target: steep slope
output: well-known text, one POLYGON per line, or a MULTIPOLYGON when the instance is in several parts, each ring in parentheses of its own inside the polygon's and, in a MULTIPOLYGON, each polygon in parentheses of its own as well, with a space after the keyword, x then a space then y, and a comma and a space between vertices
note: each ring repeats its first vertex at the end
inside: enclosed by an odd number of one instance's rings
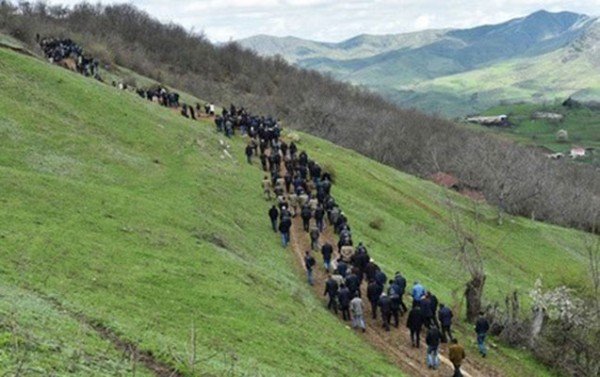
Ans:
MULTIPOLYGON (((227 158, 210 123, 196 123, 136 96, 11 52, 0 50, 0 90, 5 93, 0 100, 0 129, 2 144, 0 159, 2 198, 0 253, 3 286, 25 288, 35 297, 47 296, 72 313, 78 313, 152 354, 157 361, 173 366, 188 375, 238 375, 242 371, 265 376, 307 376, 332 371, 340 375, 401 375, 397 368, 329 317, 290 267, 291 255, 282 251, 277 240, 266 237, 264 201, 255 189, 260 172, 246 169, 237 158, 227 158)), ((66 328, 57 328, 61 336, 47 353, 56 354, 56 371, 67 369, 70 349, 62 339, 69 336, 66 328)), ((1 363, 0 374, 16 372, 18 364, 1 363)), ((39 359, 31 359, 27 367, 49 370, 39 359)), ((98 351, 98 346, 82 337, 87 347, 98 351)), ((18 309, 17 304, 5 303, 9 311, 18 309)), ((80 375, 99 375, 92 371, 81 371, 80 375)), ((28 326, 24 319, 15 319, 22 326, 28 326)), ((237 141, 232 148, 242 147, 237 141)))
MULTIPOLYGON (((189 375, 254 373, 258 375, 401 375, 390 358, 377 353, 359 336, 347 331, 310 292, 291 252, 281 248, 278 236, 269 230, 265 203, 258 190, 262 173, 241 160, 242 140, 232 140, 229 159, 209 123, 195 123, 135 96, 10 52, 0 51, 0 90, 11 95, 0 98, 0 130, 3 142, 0 162, 3 202, 0 262, 5 267, 0 282, 10 287, 21 286, 32 295, 50 296, 72 313, 81 313, 152 354, 159 361, 172 365, 189 375), (195 348, 197 365, 190 365, 195 348), (196 348, 189 343, 195 334, 196 348)), ((411 177, 326 142, 301 134, 301 145, 313 158, 337 171, 334 194, 350 218, 356 238, 363 241, 385 272, 402 271, 409 280, 419 279, 460 316, 465 273, 452 250, 453 239, 448 227, 450 216, 444 203, 453 202, 466 224, 471 224, 484 249, 487 278, 486 301, 499 301, 515 289, 525 293, 541 275, 546 286, 565 284, 583 291, 589 288, 585 258, 577 232, 511 217, 504 226, 497 226, 493 209, 477 204, 422 180, 411 177), (376 218, 381 226, 368 226, 376 218)), ((520 352, 499 346, 486 361, 508 376, 545 376, 552 375, 520 352)), ((470 326, 458 323, 457 329, 472 356, 476 354, 470 326)), ((524 314, 528 314, 527 297, 522 297, 524 314)), ((391 340, 396 347, 404 347, 401 338, 391 340)))

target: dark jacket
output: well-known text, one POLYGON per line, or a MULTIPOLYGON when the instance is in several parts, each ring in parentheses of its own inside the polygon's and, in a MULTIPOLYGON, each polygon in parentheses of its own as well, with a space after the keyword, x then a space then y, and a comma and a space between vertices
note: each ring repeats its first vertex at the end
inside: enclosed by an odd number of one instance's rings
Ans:
POLYGON ((398 293, 402 296, 405 292, 407 284, 406 279, 401 275, 399 274, 395 276, 394 280, 395 282, 398 286, 400 290, 398 293))
POLYGON ((325 212, 323 208, 319 207, 315 210, 314 218, 318 220, 322 220, 324 218, 325 212))
POLYGON ((376 281, 373 281, 368 284, 367 289, 367 298, 368 298, 370 302, 377 302, 383 290, 383 287, 375 282, 376 281))
POLYGON ((345 281, 346 285, 351 292, 356 292, 359 288, 359 280, 357 275, 351 272, 352 273, 348 274, 345 278, 345 281))
POLYGON ((436 313, 438 308, 438 300, 436 296, 432 294, 431 294, 429 298, 431 302, 431 307, 434 315, 434 317, 436 313))
POLYGON ((272 206, 268 213, 271 220, 275 220, 277 219, 279 214, 277 208, 272 206))
POLYGON ((279 225, 279 231, 282 233, 288 233, 290 229, 292 224, 290 219, 289 218, 285 218, 287 219, 282 220, 279 225))
POLYGON ((451 326, 452 322, 453 314, 451 310, 448 307, 444 306, 445 307, 441 308, 438 314, 438 318, 442 326, 451 326))
POLYGON ((310 219, 312 214, 311 211, 310 207, 306 206, 304 206, 301 211, 301 217, 304 219, 310 219))
POLYGON ((310 256, 311 255, 306 255, 304 258, 305 268, 306 266, 307 270, 312 270, 312 269, 316 262, 315 261, 314 257, 310 256))
POLYGON ((344 262, 343 261, 339 261, 337 265, 337 269, 340 275, 344 277, 346 276, 347 270, 348 265, 344 262))
POLYGON ((426 337, 426 344, 431 347, 438 347, 440 343, 441 336, 440 331, 435 327, 431 327, 433 328, 428 329, 426 337))
POLYGON ((367 278, 367 280, 371 280, 375 279, 375 274, 379 268, 374 262, 370 262, 366 265, 365 269, 365 273, 367 278))
POLYGON ((382 313, 387 313, 391 312, 391 302, 390 298, 386 295, 381 295, 378 301, 378 305, 380 308, 382 313))
POLYGON ((375 272, 375 278, 376 282, 382 286, 384 286, 387 281, 387 277, 383 271, 379 270, 375 272))
POLYGON ((329 261, 331 258, 333 251, 333 247, 331 244, 327 243, 326 243, 322 245, 321 252, 325 261, 329 261))
POLYGON ((340 305, 342 308, 349 307, 350 301, 351 301, 351 297, 350 290, 346 287, 344 287, 339 290, 338 294, 338 298, 340 305))
POLYGON ((421 313, 424 319, 428 318, 432 318, 434 314, 431 305, 431 300, 428 298, 423 298, 420 302, 419 304, 421 309, 421 313))
POLYGON ((480 316, 477 320, 476 322, 475 331, 477 334, 483 334, 488 332, 489 328, 489 323, 486 318, 480 316))
POLYGON ((336 297, 338 293, 339 287, 337 283, 333 278, 329 278, 326 282, 324 295, 327 294, 331 297, 336 297))
POLYGON ((407 320, 407 327, 412 330, 415 331, 421 328, 423 324, 423 318, 419 307, 417 306, 410 311, 407 320))

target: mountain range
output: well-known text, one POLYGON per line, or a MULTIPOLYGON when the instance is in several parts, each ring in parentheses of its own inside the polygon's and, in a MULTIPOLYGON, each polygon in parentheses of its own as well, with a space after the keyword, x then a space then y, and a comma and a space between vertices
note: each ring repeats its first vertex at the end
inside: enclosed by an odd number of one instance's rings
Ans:
POLYGON ((573 96, 580 99, 596 98, 600 91, 600 75, 598 69, 600 25, 597 18, 570 12, 553 13, 542 10, 521 18, 494 25, 486 25, 468 29, 441 29, 389 35, 360 35, 338 43, 324 43, 292 37, 277 37, 261 35, 239 40, 239 44, 264 56, 279 55, 294 65, 327 73, 338 79, 371 89, 404 107, 416 107, 431 113, 453 116, 475 113, 502 102, 546 102, 573 96))

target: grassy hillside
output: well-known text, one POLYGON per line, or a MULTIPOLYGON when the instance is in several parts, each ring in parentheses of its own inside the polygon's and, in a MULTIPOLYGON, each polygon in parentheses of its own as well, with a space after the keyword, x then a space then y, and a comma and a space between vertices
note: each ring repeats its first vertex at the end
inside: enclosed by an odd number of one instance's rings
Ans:
MULTIPOLYGON (((270 231, 266 214, 267 206, 260 194, 261 172, 243 162, 241 139, 231 142, 232 160, 224 154, 211 124, 191 122, 170 111, 130 94, 14 53, 0 50, 0 90, 11 95, 0 97, 0 181, 3 187, 0 246, 0 285, 10 291, 23 292, 28 301, 45 303, 47 295, 74 313, 80 313, 154 354, 157 360, 172 364, 190 375, 224 374, 233 368, 233 374, 302 376, 313 375, 401 375, 389 361, 330 316, 308 289, 291 253, 281 248, 278 237, 270 231), (192 374, 190 338, 196 328, 199 365, 192 374)), ((449 215, 444 202, 454 201, 466 224, 474 224, 475 212, 472 202, 427 182, 411 177, 321 140, 302 135, 301 145, 317 160, 335 169, 337 178, 334 193, 350 219, 356 239, 364 242, 387 273, 401 270, 409 280, 418 279, 458 311, 467 276, 451 249, 453 241, 448 227, 449 215), (379 217, 382 229, 371 228, 368 223, 379 217)), ((526 292, 541 275, 546 286, 567 285, 585 294, 588 288, 586 261, 578 232, 512 217, 501 227, 497 226, 493 209, 480 205, 477 225, 472 227, 483 247, 488 278, 485 301, 503 301, 504 295, 516 289, 522 294, 524 315, 528 313, 526 292)), ((552 375, 520 352, 500 347, 486 359, 509 376, 547 376, 552 375)), ((64 371, 69 347, 63 345, 45 351, 53 355, 52 367, 64 371)), ((458 326, 471 355, 475 355, 470 326, 458 326)), ((28 307, 10 300, 0 310, 29 312, 28 307)), ((80 340, 93 355, 101 340, 91 337, 80 340)), ((0 365, 0 374, 15 371, 15 362, 0 365)), ((29 360, 28 367, 45 368, 39 361, 29 360)), ((113 363, 132 367, 116 355, 113 363)), ((28 326, 24 318, 15 317, 20 327, 28 326)), ((72 323, 72 318, 61 316, 65 324, 72 323)), ((80 375, 98 375, 84 370, 80 375)), ((81 332, 91 331, 84 323, 81 332)))
POLYGON ((568 154, 571 148, 578 147, 595 148, 595 151, 581 161, 600 164, 598 160, 600 147, 600 111, 591 108, 583 107, 569 109, 563 106, 558 102, 547 105, 541 105, 528 103, 522 104, 498 106, 488 109, 483 113, 490 115, 507 114, 513 127, 509 128, 490 128, 473 125, 469 125, 470 128, 507 137, 520 143, 533 146, 541 146, 553 151, 568 154), (563 115, 562 120, 536 119, 534 115, 537 112, 550 112, 563 115), (556 133, 560 130, 566 130, 568 134, 568 141, 564 142, 557 141, 556 133))
MULTIPOLYGON (((291 255, 282 250, 278 238, 270 237, 265 208, 258 189, 261 173, 223 155, 212 126, 191 122, 170 111, 126 93, 23 56, 0 50, 0 90, 11 95, 0 98, 0 132, 3 145, 0 160, 3 209, 0 219, 2 226, 0 259, 3 270, 0 281, 5 288, 29 287, 53 298, 73 312, 80 312, 152 353, 160 360, 189 372, 191 328, 197 328, 197 373, 223 374, 233 368, 236 376, 241 370, 256 375, 318 375, 327 370, 339 375, 401 375, 397 369, 327 314, 294 272, 291 255)), ((64 370, 69 348, 58 340, 59 346, 51 349, 53 368, 64 370)), ((27 367, 49 370, 49 366, 36 358, 29 360, 27 367)), ((15 373, 16 364, 2 362, 0 374, 15 373)), ((73 339, 95 351, 97 339, 73 339)), ((4 310, 24 310, 16 304, 4 303, 4 310)), ((15 318, 20 327, 27 326, 26 317, 15 318)), ((56 327, 68 339, 68 328, 56 327)), ((242 148, 237 142, 232 150, 242 148)), ((98 375, 81 371, 81 375, 98 375)))

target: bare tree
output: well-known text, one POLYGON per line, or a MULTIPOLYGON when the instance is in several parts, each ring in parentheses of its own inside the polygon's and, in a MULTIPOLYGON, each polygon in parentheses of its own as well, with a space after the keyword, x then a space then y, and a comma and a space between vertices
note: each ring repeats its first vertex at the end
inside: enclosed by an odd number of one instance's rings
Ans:
POLYGON ((486 279, 480 241, 478 228, 480 220, 477 205, 474 201, 475 210, 470 224, 465 222, 465 216, 460 216, 459 212, 454 203, 447 199, 450 216, 449 227, 452 232, 454 243, 451 251, 455 252, 461 264, 469 273, 470 279, 466 284, 465 296, 466 300, 466 315, 468 321, 474 321, 482 308, 482 298, 486 279))

